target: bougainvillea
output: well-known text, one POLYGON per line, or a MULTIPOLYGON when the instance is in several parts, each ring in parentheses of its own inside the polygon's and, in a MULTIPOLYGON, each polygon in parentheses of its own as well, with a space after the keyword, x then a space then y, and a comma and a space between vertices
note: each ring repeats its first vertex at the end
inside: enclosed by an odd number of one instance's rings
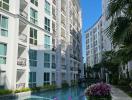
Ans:
POLYGON ((104 96, 110 96, 110 93, 111 89, 110 85, 109 85, 105 83, 96 83, 98 84, 94 84, 88 87, 85 91, 85 95, 88 96, 101 96, 99 97, 104 96))

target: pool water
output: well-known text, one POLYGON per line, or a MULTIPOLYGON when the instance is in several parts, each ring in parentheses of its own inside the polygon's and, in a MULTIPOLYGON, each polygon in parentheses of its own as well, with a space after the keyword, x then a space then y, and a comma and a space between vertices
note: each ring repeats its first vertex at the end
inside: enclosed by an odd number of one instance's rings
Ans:
POLYGON ((84 88, 76 87, 72 87, 74 88, 62 89, 52 91, 48 91, 41 93, 34 94, 29 97, 27 97, 24 99, 22 100, 85 100, 84 92, 84 88))

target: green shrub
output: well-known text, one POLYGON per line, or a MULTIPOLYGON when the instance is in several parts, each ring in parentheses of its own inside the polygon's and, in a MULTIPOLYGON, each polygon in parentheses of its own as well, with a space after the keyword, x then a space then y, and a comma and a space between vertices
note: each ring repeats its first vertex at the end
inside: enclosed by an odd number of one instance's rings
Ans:
POLYGON ((0 95, 5 95, 13 93, 13 91, 11 90, 0 90, 0 95))
POLYGON ((77 86, 78 82, 76 81, 71 81, 71 86, 77 86))
POLYGON ((44 86, 42 88, 44 89, 53 90, 57 88, 57 86, 55 85, 44 84, 44 86))
POLYGON ((121 79, 118 81, 118 85, 121 86, 125 86, 129 85, 129 81, 126 79, 121 79))
POLYGON ((113 85, 117 85, 118 83, 118 78, 116 77, 112 77, 112 81, 111 81, 113 85))
POLYGON ((34 87, 30 89, 32 90, 30 91, 40 91, 42 87, 34 87))
POLYGON ((64 82, 61 84, 62 88, 65 88, 69 87, 69 84, 66 82, 64 82))
POLYGON ((29 88, 21 88, 23 89, 15 90, 15 93, 25 92, 30 91, 32 90, 29 88))

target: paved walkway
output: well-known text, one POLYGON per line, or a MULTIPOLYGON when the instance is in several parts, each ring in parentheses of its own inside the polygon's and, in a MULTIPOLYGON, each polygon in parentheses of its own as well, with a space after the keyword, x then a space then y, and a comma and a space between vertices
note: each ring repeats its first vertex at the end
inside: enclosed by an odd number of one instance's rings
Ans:
POLYGON ((112 88, 112 97, 113 99, 111 100, 132 100, 132 98, 131 98, 121 90, 117 88, 113 87, 112 88))

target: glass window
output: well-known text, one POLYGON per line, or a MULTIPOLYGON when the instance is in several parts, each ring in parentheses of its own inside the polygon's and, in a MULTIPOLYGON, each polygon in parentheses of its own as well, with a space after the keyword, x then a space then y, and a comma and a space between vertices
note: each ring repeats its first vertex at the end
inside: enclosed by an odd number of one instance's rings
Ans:
POLYGON ((7 45, 2 43, 0 43, 0 64, 6 64, 6 57, 7 49, 7 45))
POLYGON ((29 72, 29 87, 31 88, 36 87, 36 72, 29 72))
POLYGON ((0 8, 4 9, 5 10, 9 11, 9 0, 0 0, 0 8))
POLYGON ((32 8, 30 8, 30 22, 36 24, 37 26, 38 20, 38 12, 32 8))
POLYGON ((4 16, 0 15, 0 35, 3 36, 7 36, 8 34, 8 18, 4 16))
POLYGON ((49 72, 45 72, 44 75, 44 85, 49 84, 50 84, 50 73, 49 72))
POLYGON ((51 44, 50 46, 51 43, 50 42, 50 36, 46 35, 45 35, 44 39, 44 43, 45 49, 50 49, 51 48, 51 44))
POLYGON ((45 11, 49 16, 50 14, 50 3, 46 0, 45 1, 45 11))
POLYGON ((50 68, 50 54, 46 53, 44 53, 44 67, 46 68, 50 68))
POLYGON ((30 44, 37 45, 37 30, 32 28, 30 28, 30 44))
POLYGON ((35 50, 29 50, 29 62, 31 67, 37 67, 37 51, 35 50))
POLYGON ((45 17, 45 30, 49 32, 50 32, 50 20, 49 19, 45 17))
POLYGON ((52 55, 52 68, 55 69, 56 68, 55 59, 55 55, 52 55))
POLYGON ((32 3, 36 6, 38 6, 38 0, 31 0, 31 4, 32 3))

